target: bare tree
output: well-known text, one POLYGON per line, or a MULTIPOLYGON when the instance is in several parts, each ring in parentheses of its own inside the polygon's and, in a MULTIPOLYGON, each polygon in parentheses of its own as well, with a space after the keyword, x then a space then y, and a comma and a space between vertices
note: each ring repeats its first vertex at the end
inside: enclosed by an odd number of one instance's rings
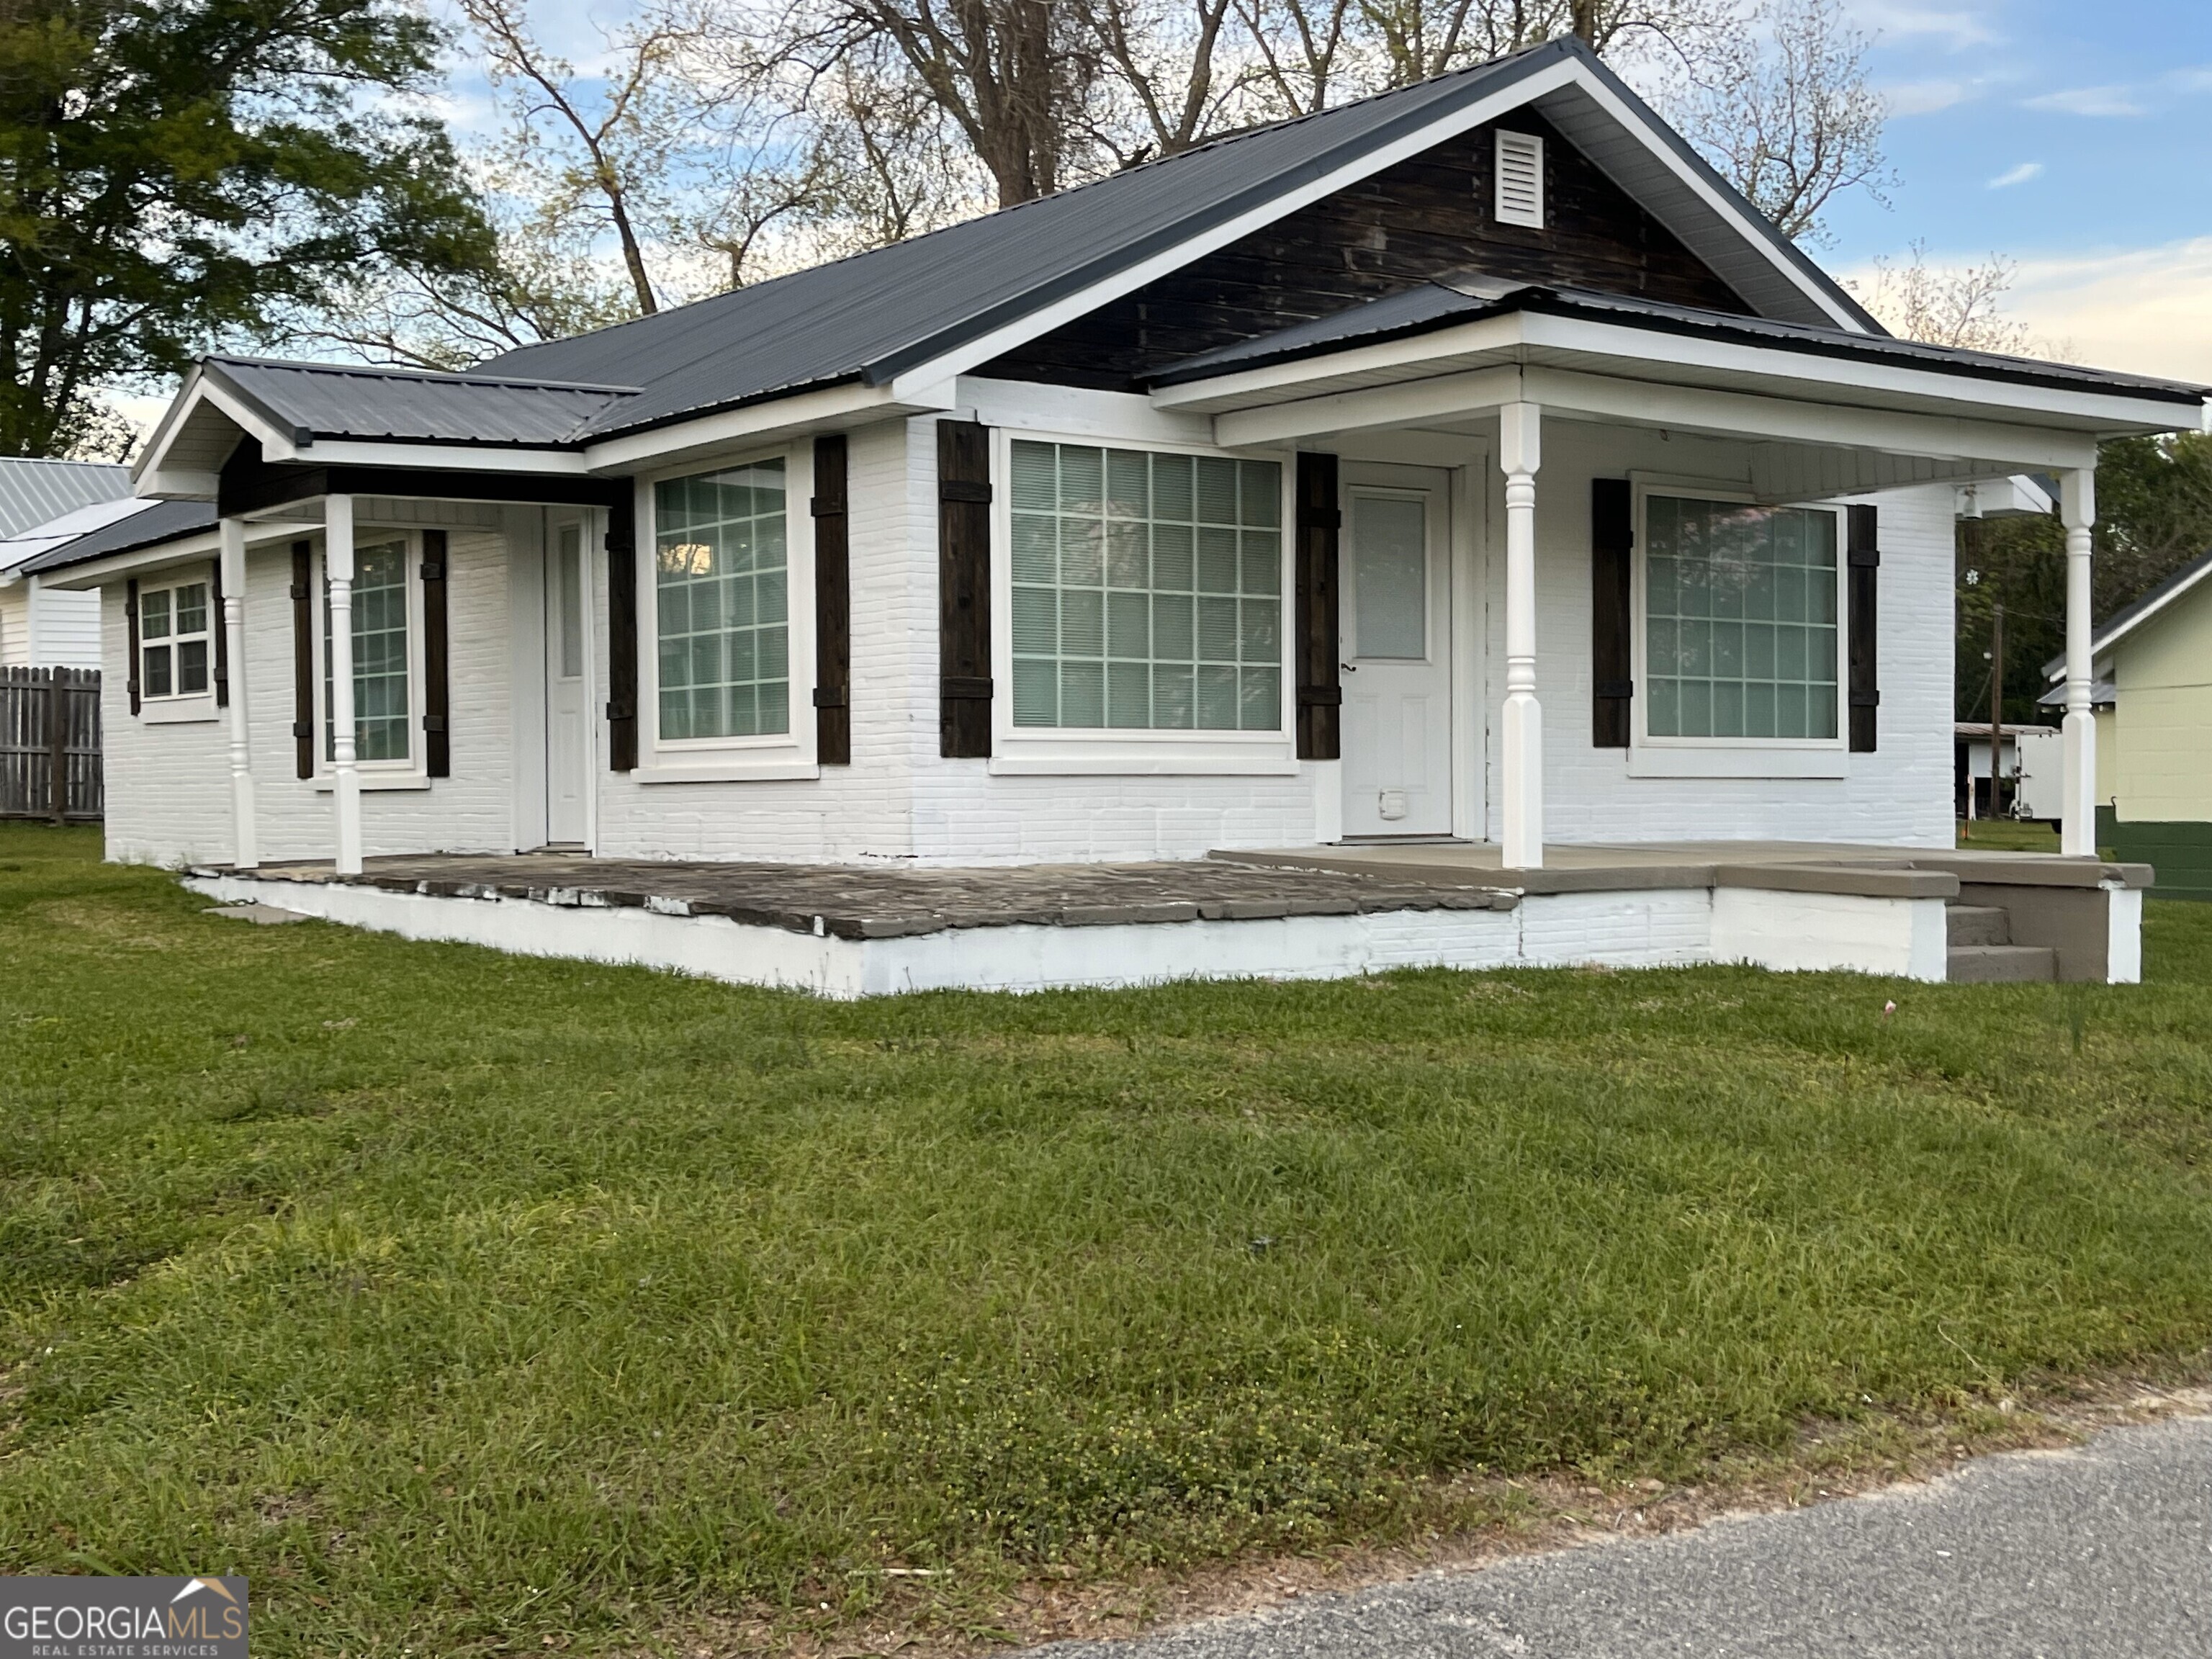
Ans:
POLYGON ((1885 106, 1867 82, 1864 59, 1871 42, 1847 18, 1838 0, 1753 0, 1740 31, 1723 31, 1708 40, 1703 56, 1683 58, 1661 94, 1674 123, 1771 222, 1793 240, 1822 244, 1821 215, 1829 202, 1843 191, 1863 188, 1880 200, 1891 178, 1881 147, 1885 106))
POLYGON ((2055 348, 2038 341, 2025 325, 2002 313, 1999 302, 2012 283, 2016 267, 1994 253, 1984 262, 1956 267, 1930 266, 1924 240, 1912 243, 1906 264, 1877 258, 1871 277, 1849 283, 1859 299, 1891 331, 1903 337, 1939 345, 2016 356, 2051 355, 2055 348))
POLYGON ((596 100, 587 95, 573 65, 542 46, 529 27, 525 0, 459 0, 461 11, 484 48, 492 81, 520 90, 510 138, 517 155, 539 159, 550 187, 541 200, 544 212, 556 217, 583 210, 601 213, 615 235, 639 313, 653 314, 659 305, 641 231, 646 197, 667 184, 672 152, 684 131, 681 82, 673 71, 684 33, 665 15, 650 15, 607 37, 608 56, 615 64, 596 100))

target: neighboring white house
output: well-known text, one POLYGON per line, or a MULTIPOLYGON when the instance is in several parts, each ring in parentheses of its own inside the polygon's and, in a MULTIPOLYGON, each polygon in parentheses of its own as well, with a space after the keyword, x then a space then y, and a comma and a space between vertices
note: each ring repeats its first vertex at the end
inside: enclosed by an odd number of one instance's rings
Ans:
MULTIPOLYGON (((1937 850, 1951 846, 1954 519, 1958 486, 2056 474, 2083 571, 2099 441, 2200 424, 2203 387, 1895 340, 1577 42, 1559 41, 1316 116, 1261 128, 913 240, 452 374, 210 357, 191 377, 136 463, 137 491, 165 505, 30 561, 32 571, 104 604, 110 856, 168 863, 322 859, 565 848, 606 859, 966 865, 1197 859, 1212 851, 1457 840, 1533 872, 1562 844, 1781 840, 1937 850)), ((2068 794, 2068 848, 2086 849, 2087 787, 2068 794)), ((2067 730, 2086 761, 2087 713, 2067 730)))
POLYGON ((97 596, 50 588, 21 571, 26 562, 144 504, 132 499, 131 474, 125 466, 58 460, 0 459, 0 667, 65 667, 94 669, 100 665, 97 596))

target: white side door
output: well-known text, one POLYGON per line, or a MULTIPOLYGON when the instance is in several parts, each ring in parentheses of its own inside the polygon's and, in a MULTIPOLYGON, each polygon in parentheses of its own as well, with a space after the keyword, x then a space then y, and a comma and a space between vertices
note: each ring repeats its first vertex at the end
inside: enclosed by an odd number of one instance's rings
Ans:
POLYGON ((1344 468, 1342 532, 1340 545, 1343 831, 1347 837, 1448 836, 1452 830, 1449 495, 1448 474, 1433 469, 1350 464, 1344 468))
POLYGON ((588 605, 589 571, 584 521, 580 518, 554 520, 549 536, 545 586, 547 842, 550 845, 580 847, 588 844, 591 768, 591 741, 588 605))

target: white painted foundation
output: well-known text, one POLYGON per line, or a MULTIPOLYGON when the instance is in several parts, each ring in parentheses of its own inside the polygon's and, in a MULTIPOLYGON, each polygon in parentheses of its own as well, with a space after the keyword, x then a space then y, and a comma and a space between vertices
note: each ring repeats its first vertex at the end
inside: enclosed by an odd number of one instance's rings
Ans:
POLYGON ((2107 929, 2106 983, 2140 984, 2142 969, 2142 891, 2109 882, 2103 886, 2107 896, 2107 929))
POLYGON ((1184 979, 1343 977, 1405 967, 1663 966, 1724 961, 1782 969, 1846 969, 1940 980, 1944 976, 1942 902, 1703 888, 1529 895, 1504 910, 1406 910, 1362 915, 1077 927, 1024 925, 952 929, 917 936, 855 940, 653 908, 439 896, 367 886, 225 876, 186 877, 191 890, 227 902, 251 902, 415 939, 465 943, 521 954, 647 966, 732 982, 796 988, 839 999, 946 988, 1006 991, 1124 987, 1184 979))
POLYGON ((1847 967, 1862 971, 1934 982, 1948 979, 1947 906, 1942 898, 1882 896, 1720 887, 1712 893, 1711 959, 1787 969, 1814 970, 1847 967))

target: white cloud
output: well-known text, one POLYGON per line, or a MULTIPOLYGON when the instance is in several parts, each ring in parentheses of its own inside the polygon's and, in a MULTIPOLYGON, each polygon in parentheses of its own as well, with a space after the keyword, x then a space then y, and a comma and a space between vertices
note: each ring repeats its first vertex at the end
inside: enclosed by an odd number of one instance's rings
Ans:
POLYGON ((1954 51, 1994 43, 1999 38, 1979 9, 1933 10, 1914 0, 1848 0, 1847 9, 1855 22, 1889 40, 1911 37, 1934 37, 1954 51))
POLYGON ((2022 259, 2003 308, 2045 338, 2065 343, 2081 362, 2097 366, 2212 384, 2212 236, 2153 247, 2022 259))
POLYGON ((1891 117, 1907 117, 1936 112, 1969 100, 1975 93, 1965 82, 1951 79, 1936 79, 1895 84, 1881 89, 1881 96, 1891 117))
POLYGON ((2087 117, 2133 117, 2147 112, 2130 89, 2124 86, 2102 86, 2065 89, 2025 100, 2027 108, 2087 117))
POLYGON ((2021 163, 1988 181, 1986 187, 1992 190, 2006 189, 2029 182, 2041 174, 2045 169, 2045 165, 2038 161, 2021 163))

